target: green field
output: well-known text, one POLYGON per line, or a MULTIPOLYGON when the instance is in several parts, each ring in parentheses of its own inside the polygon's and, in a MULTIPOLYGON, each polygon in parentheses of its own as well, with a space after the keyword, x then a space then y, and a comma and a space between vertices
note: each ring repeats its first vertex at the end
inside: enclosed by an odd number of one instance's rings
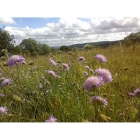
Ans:
POLYGON ((136 89, 140 88, 140 46, 138 45, 134 47, 112 46, 104 49, 102 48, 95 48, 88 51, 84 50, 80 50, 78 51, 65 53, 61 52, 53 53, 47 56, 37 56, 36 58, 28 57, 24 56, 26 60, 26 64, 19 64, 13 67, 4 66, 3 63, 8 61, 8 59, 4 60, 1 60, 1 64, 0 71, 2 74, 1 78, 11 78, 13 83, 0 88, 0 94, 4 94, 6 96, 0 98, 0 106, 6 106, 8 110, 6 114, 0 114, 0 122, 45 122, 52 115, 56 118, 58 122, 140 122, 140 99, 138 95, 135 97, 128 96, 129 93, 133 93, 136 89), (83 85, 88 77, 92 76, 96 76, 95 70, 99 68, 104 68, 109 70, 112 75, 113 81, 109 83, 106 83, 99 88, 95 87, 91 89, 93 90, 89 93, 84 89, 83 85), (97 95, 107 99, 108 105, 105 107, 96 103, 97 102, 91 102, 91 97, 97 95), (106 56, 108 62, 104 63, 99 62, 95 57, 98 53, 106 56), (46 72, 46 70, 52 70, 56 72, 60 77, 54 77, 46 72), (49 61, 50 58, 59 63, 55 66, 52 66, 49 61), (66 63, 70 67, 69 72, 62 66, 62 63, 66 63), (86 60, 79 62, 78 60, 79 56, 83 56, 86 60), (85 66, 89 66, 91 70, 85 68, 85 66), (83 73, 88 72, 88 76, 83 73), (33 64, 30 62, 33 61, 33 64))

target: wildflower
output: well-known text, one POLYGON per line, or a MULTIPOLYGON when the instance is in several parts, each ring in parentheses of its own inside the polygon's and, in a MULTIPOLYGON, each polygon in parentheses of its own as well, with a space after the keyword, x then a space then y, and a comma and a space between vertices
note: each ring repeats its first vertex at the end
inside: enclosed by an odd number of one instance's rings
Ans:
POLYGON ((103 78, 101 77, 94 76, 96 77, 92 76, 88 78, 87 78, 84 84, 84 88, 89 92, 90 91, 92 87, 98 87, 99 88, 103 83, 103 78))
POLYGON ((42 84, 39 84, 39 88, 42 88, 42 84))
POLYGON ((55 72, 51 70, 47 70, 46 72, 51 75, 55 77, 56 78, 57 77, 61 77, 55 73, 55 72))
POLYGON ((69 71, 69 67, 68 64, 63 63, 62 65, 66 68, 67 71, 69 71))
POLYGON ((120 116, 125 116, 125 113, 120 113, 120 116))
POLYGON ((20 97, 16 95, 15 96, 14 94, 13 99, 20 102, 22 101, 20 97))
POLYGON ((16 65, 20 62, 23 64, 27 63, 25 62, 25 58, 19 55, 15 55, 11 56, 8 60, 7 65, 11 67, 12 66, 16 65))
POLYGON ((52 114, 47 121, 46 119, 45 122, 57 122, 57 120, 52 114))
POLYGON ((106 82, 111 82, 112 80, 112 76, 109 70, 105 69, 100 69, 100 68, 94 71, 97 72, 99 76, 103 77, 105 83, 106 82))
POLYGON ((4 97, 5 95, 4 94, 0 94, 0 97, 4 97))
POLYGON ((136 96, 139 92, 140 94, 140 89, 136 89, 133 93, 133 96, 136 96))
POLYGON ((94 57, 102 63, 105 63, 107 61, 106 57, 100 54, 98 54, 94 57))
POLYGON ((4 79, 1 84, 2 87, 6 87, 5 86, 12 83, 12 80, 10 79, 4 79))
POLYGON ((90 67, 89 66, 85 66, 86 69, 90 69, 90 67))
POLYGON ((88 76, 88 73, 87 72, 83 72, 85 76, 88 76))
POLYGON ((3 107, 2 105, 0 108, 0 114, 7 114, 8 109, 7 108, 6 106, 3 107))
POLYGON ((132 93, 127 94, 130 96, 134 96, 133 97, 138 95, 140 93, 140 89, 137 89, 132 93))
POLYGON ((82 56, 78 58, 78 61, 85 61, 85 58, 82 56))
POLYGON ((57 64, 54 60, 50 59, 49 62, 54 66, 58 65, 57 64))
POLYGON ((101 98, 100 96, 92 96, 91 99, 92 103, 94 101, 98 101, 96 102, 100 105, 103 105, 105 108, 108 104, 108 103, 105 98, 101 98))
POLYGON ((111 118, 103 114, 100 114, 100 118, 106 122, 110 121, 111 119, 111 118))

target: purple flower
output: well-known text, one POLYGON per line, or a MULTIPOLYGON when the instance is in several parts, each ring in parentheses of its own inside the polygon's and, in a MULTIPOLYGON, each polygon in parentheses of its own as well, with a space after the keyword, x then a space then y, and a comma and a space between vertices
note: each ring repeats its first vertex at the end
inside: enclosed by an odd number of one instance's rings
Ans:
POLYGON ((140 94, 140 89, 136 89, 133 93, 133 96, 136 96, 139 92, 140 94))
POLYGON ((100 105, 103 105, 105 108, 108 104, 108 103, 105 98, 101 98, 100 96, 92 96, 91 99, 92 103, 94 101, 98 101, 96 102, 100 105))
POLYGON ((92 87, 98 87, 99 88, 103 83, 103 78, 101 77, 94 76, 96 77, 92 76, 88 78, 87 78, 84 84, 84 88, 89 92, 90 91, 92 87))
POLYGON ((140 95, 140 89, 137 89, 132 93, 127 94, 130 96, 134 96, 133 97, 138 95, 139 93, 140 95))
POLYGON ((5 86, 12 83, 12 79, 4 79, 1 84, 2 87, 6 87, 5 86))
POLYGON ((107 61, 106 57, 100 54, 98 54, 94 57, 101 62, 102 63, 108 62, 107 61))
POLYGON ((106 82, 112 82, 112 76, 109 70, 105 69, 100 69, 100 68, 94 71, 97 72, 99 76, 103 77, 105 83, 106 82))
POLYGON ((52 114, 47 121, 46 119, 45 122, 57 122, 57 120, 52 114))
POLYGON ((82 56, 78 58, 78 61, 85 61, 85 58, 82 56))
POLYGON ((27 63, 25 62, 25 58, 19 55, 15 55, 11 56, 8 60, 7 65, 11 67, 14 66, 15 66, 20 62, 23 64, 27 63))
POLYGON ((90 69, 90 67, 89 66, 85 66, 86 69, 90 69))
POLYGON ((54 66, 58 65, 57 64, 54 60, 50 59, 49 62, 54 66))
POLYGON ((88 73, 87 72, 83 72, 85 76, 88 76, 88 73))
POLYGON ((55 73, 55 72, 51 70, 47 70, 46 72, 51 75, 55 77, 56 78, 57 77, 61 77, 55 73))
POLYGON ((4 94, 0 94, 0 97, 4 97, 6 95, 4 94))
POLYGON ((62 65, 66 68, 67 71, 69 71, 69 67, 68 64, 63 63, 62 65))
POLYGON ((0 108, 0 114, 7 114, 8 109, 7 108, 6 106, 3 107, 2 105, 0 108))
POLYGON ((125 116, 125 113, 120 113, 120 116, 125 116))

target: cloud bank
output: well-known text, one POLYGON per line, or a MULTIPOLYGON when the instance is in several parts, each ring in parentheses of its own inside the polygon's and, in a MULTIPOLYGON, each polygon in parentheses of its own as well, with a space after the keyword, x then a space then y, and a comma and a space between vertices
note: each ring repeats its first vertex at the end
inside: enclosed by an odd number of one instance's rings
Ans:
POLYGON ((88 18, 88 20, 85 19, 87 18, 60 18, 58 22, 57 23, 51 22, 53 23, 47 23, 45 27, 40 28, 36 28, 34 29, 27 26, 23 28, 20 28, 16 27, 16 23, 12 18, 8 18, 4 19, 0 18, 0 23, 9 24, 15 24, 15 27, 7 26, 4 29, 15 36, 16 44, 20 44, 22 40, 26 38, 33 38, 38 41, 38 42, 47 44, 50 46, 73 45, 72 44, 91 42, 104 41, 109 41, 118 40, 122 39, 128 35, 132 32, 136 32, 140 31, 140 18, 129 18, 125 17, 127 18, 88 18))

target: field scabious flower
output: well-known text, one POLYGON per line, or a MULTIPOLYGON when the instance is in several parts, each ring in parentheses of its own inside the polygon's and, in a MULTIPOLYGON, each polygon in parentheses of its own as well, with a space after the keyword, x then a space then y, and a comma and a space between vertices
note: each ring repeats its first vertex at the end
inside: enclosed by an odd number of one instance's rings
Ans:
POLYGON ((19 55, 15 55, 11 56, 8 60, 7 65, 11 67, 14 66, 15 66, 20 62, 23 64, 27 63, 25 62, 25 58, 19 55))
POLYGON ((54 66, 58 65, 57 64, 54 60, 50 59, 49 62, 54 66))
POLYGON ((94 101, 98 101, 96 102, 100 105, 103 105, 105 108, 108 104, 108 103, 105 98, 101 98, 100 96, 92 96, 91 99, 92 103, 94 101))
POLYGON ((45 122, 57 122, 57 120, 52 114, 47 121, 46 119, 45 122))
POLYGON ((98 54, 94 57, 101 62, 102 63, 108 62, 107 61, 106 57, 100 54, 98 54))
POLYGON ((112 82, 112 76, 109 70, 105 69, 102 69, 100 68, 94 71, 97 73, 99 73, 97 74, 101 77, 103 77, 105 83, 106 82, 112 82))
POLYGON ((133 96, 137 96, 138 94, 139 92, 140 94, 140 89, 136 89, 133 93, 133 96))
POLYGON ((3 107, 2 105, 0 108, 0 114, 7 114, 8 109, 7 108, 6 106, 3 107))
POLYGON ((69 71, 69 67, 68 64, 62 63, 62 64, 67 71, 69 71))
POLYGON ((55 77, 56 78, 57 77, 61 77, 55 73, 55 72, 51 70, 47 70, 46 72, 51 75, 55 77))
POLYGON ((1 84, 2 87, 6 87, 4 86, 8 85, 12 83, 12 79, 4 79, 1 84))
POLYGON ((139 94, 140 94, 140 89, 136 89, 133 93, 130 93, 127 95, 135 97, 136 96, 139 94))
POLYGON ((89 66, 85 66, 86 69, 90 69, 90 67, 89 66))
POLYGON ((85 61, 85 58, 82 56, 78 58, 78 61, 85 61))
POLYGON ((90 91, 92 87, 98 87, 99 88, 103 83, 103 78, 102 77, 92 76, 88 78, 87 78, 84 84, 84 88, 89 92, 90 91))
POLYGON ((4 94, 0 94, 0 97, 4 97, 6 95, 4 94))

